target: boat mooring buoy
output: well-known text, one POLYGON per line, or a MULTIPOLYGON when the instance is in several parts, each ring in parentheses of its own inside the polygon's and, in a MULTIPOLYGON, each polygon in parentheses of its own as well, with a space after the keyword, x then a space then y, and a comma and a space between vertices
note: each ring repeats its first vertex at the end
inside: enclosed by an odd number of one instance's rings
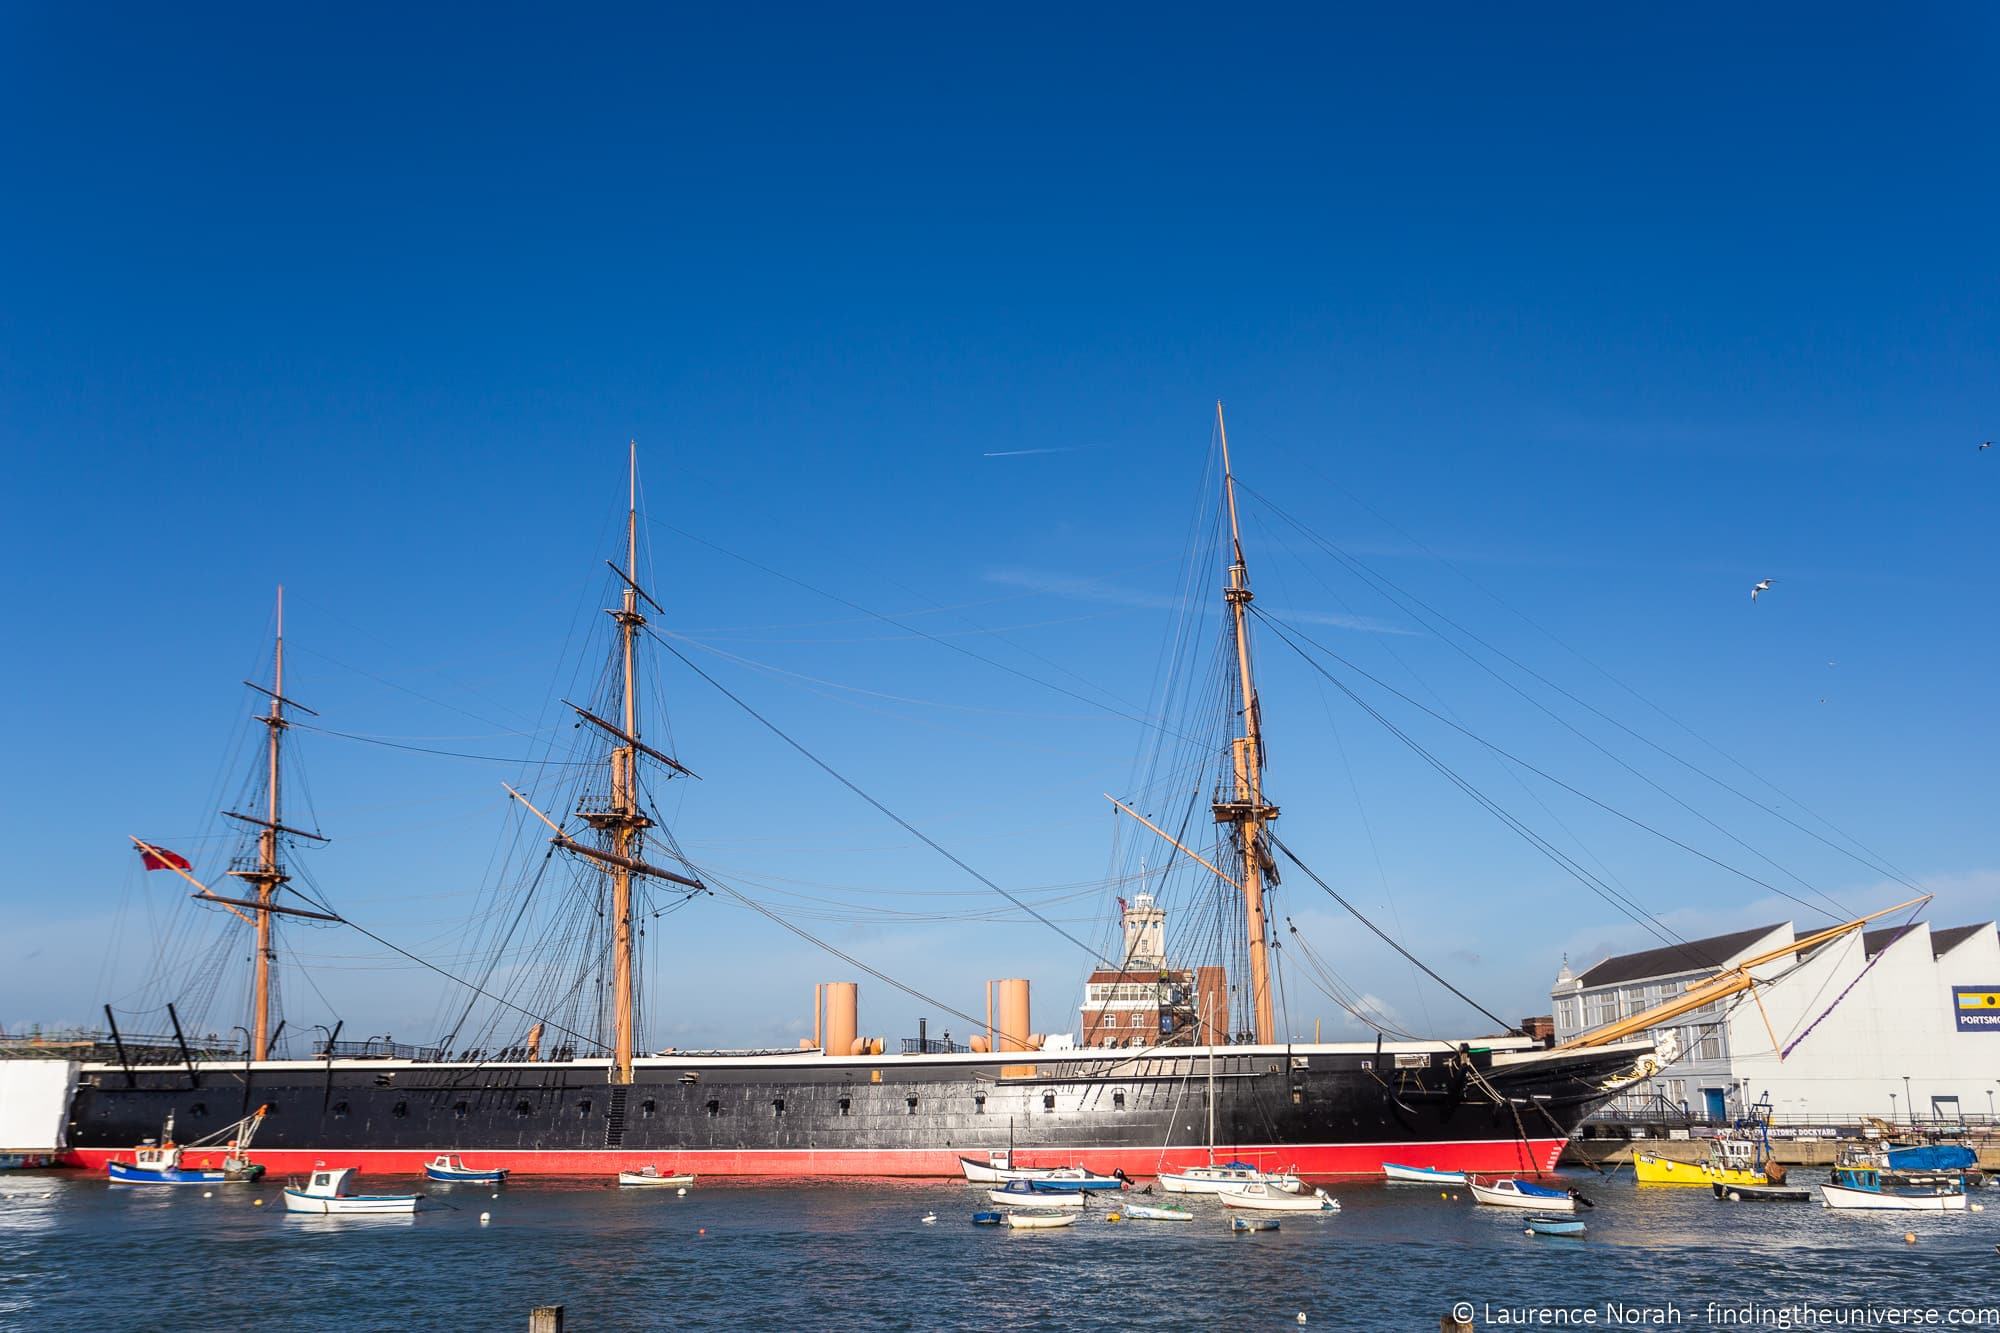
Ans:
POLYGON ((258 1198, 253 1201, 253 1206, 260 1207, 264 1206, 265 1200, 261 1198, 258 1198))
POLYGON ((213 1191, 204 1190, 202 1197, 205 1198, 213 1198, 213 1191))
POLYGON ((491 1219, 491 1213, 483 1211, 480 1215, 478 1221, 483 1225, 489 1224, 491 1219))
POLYGON ((685 1187, 677 1187, 677 1197, 685 1197, 688 1191, 685 1187))
POLYGON ((1299 1311, 1296 1316, 1296 1322, 1302 1325, 1308 1322, 1306 1313, 1303 1311, 1299 1311))
POLYGON ((1906 1243, 1912 1244, 1916 1243, 1917 1237, 1914 1232, 1906 1232, 1904 1238, 1906 1243))

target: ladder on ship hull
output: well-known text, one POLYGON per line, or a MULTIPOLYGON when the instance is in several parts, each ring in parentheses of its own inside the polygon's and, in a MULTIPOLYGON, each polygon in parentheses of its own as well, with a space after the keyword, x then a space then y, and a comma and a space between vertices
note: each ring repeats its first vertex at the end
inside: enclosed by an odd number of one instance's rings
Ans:
POLYGON ((617 1148, 622 1146, 626 1123, 626 1116, 629 1085, 616 1085, 611 1088, 605 1123, 604 1146, 608 1148, 617 1148))

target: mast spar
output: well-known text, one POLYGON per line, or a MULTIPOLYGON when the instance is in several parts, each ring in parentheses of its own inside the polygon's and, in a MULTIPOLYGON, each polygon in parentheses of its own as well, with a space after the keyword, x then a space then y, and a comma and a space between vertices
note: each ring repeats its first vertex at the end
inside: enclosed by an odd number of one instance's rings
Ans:
POLYGON ((1240 885, 1244 898, 1255 1041, 1263 1045, 1275 1041, 1275 1031, 1267 940, 1268 930, 1264 900, 1266 880, 1276 882, 1275 864, 1263 836, 1264 827, 1278 816, 1278 808, 1265 802, 1261 781, 1264 764, 1260 710, 1252 670, 1247 619, 1249 603, 1253 600, 1242 545, 1222 404, 1217 401, 1216 419, 1222 457, 1224 492, 1230 527, 1231 557, 1224 594, 1228 605, 1239 679, 1242 731, 1232 742, 1233 799, 1213 803, 1214 821, 1234 825, 1241 862, 1240 885))

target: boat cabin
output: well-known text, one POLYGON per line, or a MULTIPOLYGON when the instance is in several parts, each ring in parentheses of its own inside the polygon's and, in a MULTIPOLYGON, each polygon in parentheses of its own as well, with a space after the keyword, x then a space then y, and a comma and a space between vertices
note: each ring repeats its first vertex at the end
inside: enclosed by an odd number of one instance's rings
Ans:
POLYGON ((309 1196, 327 1198, 339 1198, 347 1195, 347 1185, 356 1172, 356 1168, 321 1168, 312 1172, 307 1184, 302 1192, 309 1196))
POLYGON ((138 1147, 134 1153, 134 1169, 168 1174, 180 1170, 182 1150, 179 1145, 170 1144, 138 1147))

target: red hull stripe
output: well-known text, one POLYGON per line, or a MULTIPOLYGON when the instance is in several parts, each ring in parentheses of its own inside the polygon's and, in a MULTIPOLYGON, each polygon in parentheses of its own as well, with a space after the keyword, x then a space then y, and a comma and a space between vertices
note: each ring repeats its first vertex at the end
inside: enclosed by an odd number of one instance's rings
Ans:
MULTIPOLYGON (((986 1149, 876 1150, 490 1151, 444 1145, 426 1150, 304 1149, 254 1149, 251 1156, 273 1173, 304 1172, 317 1167, 355 1167, 365 1174, 421 1175, 425 1163, 446 1152, 463 1156, 474 1169, 504 1168, 521 1175, 596 1175, 653 1165, 717 1177, 960 1177, 960 1154, 983 1161, 986 1149)), ((1553 1170, 1565 1140, 1543 1139, 1530 1142, 1489 1140, 1444 1142, 1217 1147, 1215 1161, 1241 1160, 1266 1169, 1290 1169, 1309 1177, 1380 1176, 1384 1162, 1486 1174, 1539 1173, 1553 1170)), ((1016 1148, 1014 1161, 1020 1166, 1085 1164, 1104 1173, 1121 1168, 1133 1177, 1150 1177, 1162 1170, 1204 1164, 1210 1159, 1203 1149, 1112 1148, 1040 1149, 1016 1148)), ((114 1158, 130 1161, 131 1150, 69 1149, 64 1161, 99 1172, 114 1158)), ((220 1165, 221 1151, 186 1153, 185 1166, 220 1165)))

